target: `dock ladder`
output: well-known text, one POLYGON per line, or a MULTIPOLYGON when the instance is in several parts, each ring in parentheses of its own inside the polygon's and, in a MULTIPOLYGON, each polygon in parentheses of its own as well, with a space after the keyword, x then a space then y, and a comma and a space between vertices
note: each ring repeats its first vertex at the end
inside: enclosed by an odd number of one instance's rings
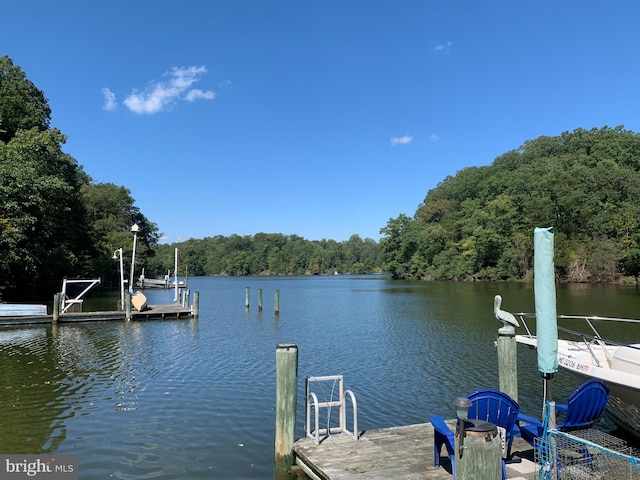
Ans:
POLYGON ((351 437, 356 442, 359 438, 359 434, 357 422, 357 403, 354 393, 350 390, 344 390, 343 375, 336 375, 330 376, 308 377, 306 381, 306 426, 305 428, 306 436, 314 440, 317 446, 320 442, 320 436, 327 437, 333 433, 344 433, 351 437), (332 381, 329 396, 327 401, 320 402, 316 393, 312 391, 312 384, 319 384, 324 393, 322 385, 332 381), (353 425, 352 430, 347 430, 347 399, 351 399, 352 409, 353 425), (331 426, 331 410, 334 406, 339 408, 339 426, 331 426), (320 408, 327 408, 327 428, 319 428, 320 418, 320 408), (338 399, 334 401, 334 395, 336 384, 338 385, 338 399), (311 428, 312 414, 313 409, 314 429, 311 428))

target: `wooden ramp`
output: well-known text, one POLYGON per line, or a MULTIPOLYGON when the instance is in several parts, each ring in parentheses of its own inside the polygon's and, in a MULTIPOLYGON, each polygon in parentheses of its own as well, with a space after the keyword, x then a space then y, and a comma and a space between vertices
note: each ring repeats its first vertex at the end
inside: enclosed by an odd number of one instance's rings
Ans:
MULTIPOLYGON (((357 442, 345 434, 334 434, 316 446, 311 438, 304 438, 295 442, 294 449, 297 464, 311 479, 333 480, 448 480, 452 478, 450 464, 444 452, 441 467, 433 467, 433 428, 431 423, 426 423, 364 431, 357 442)), ((520 462, 507 465, 507 470, 509 479, 533 479, 535 474, 535 465, 529 459, 533 457, 532 447, 519 438, 515 438, 512 449, 516 456, 526 457, 520 462)))

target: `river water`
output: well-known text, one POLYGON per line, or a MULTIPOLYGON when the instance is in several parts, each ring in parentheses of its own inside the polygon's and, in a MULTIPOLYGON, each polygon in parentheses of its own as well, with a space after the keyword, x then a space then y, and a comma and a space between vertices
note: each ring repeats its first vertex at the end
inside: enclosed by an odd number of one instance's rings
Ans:
MULTIPOLYGON (((199 319, 134 322, 96 322, 25 327, 0 327, 0 454, 47 453, 78 454, 80 479, 273 479, 275 416, 275 349, 279 343, 297 343, 299 350, 298 438, 304 435, 304 379, 309 376, 344 375, 345 386, 357 395, 359 430, 426 422, 431 414, 454 418, 452 400, 477 388, 498 386, 495 342, 500 324, 493 315, 493 296, 501 293, 505 311, 534 311, 533 285, 520 283, 394 282, 382 276, 329 276, 325 277, 206 277, 189 279, 189 289, 200 293, 199 319), (257 289, 263 289, 263 312, 257 312, 257 289), (274 291, 280 291, 280 314, 274 314, 274 291), (245 288, 250 287, 251 307, 245 308, 245 288)), ((640 295, 635 287, 588 285, 562 285, 557 288, 558 312, 638 318, 640 295)), ((542 382, 536 369, 535 351, 518 347, 519 399, 523 412, 538 413, 542 400, 542 382)), ((554 398, 561 402, 578 384, 576 379, 560 371, 554 383, 554 398)), ((116 293, 87 299, 84 311, 116 308, 116 293)), ((174 291, 145 290, 151 304, 172 303, 174 291)), ((639 340, 628 326, 618 337, 639 340)), ((614 428, 606 419, 603 428, 614 428)))

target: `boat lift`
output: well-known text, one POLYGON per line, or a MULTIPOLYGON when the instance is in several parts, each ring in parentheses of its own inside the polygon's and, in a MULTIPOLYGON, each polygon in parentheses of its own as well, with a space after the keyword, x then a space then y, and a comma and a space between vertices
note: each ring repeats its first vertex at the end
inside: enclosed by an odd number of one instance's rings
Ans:
POLYGON ((333 433, 345 433, 355 441, 359 440, 359 434, 357 422, 357 403, 354 393, 350 390, 344 390, 343 375, 336 375, 333 376, 308 377, 306 381, 306 436, 312 439, 317 446, 320 442, 320 435, 326 438, 333 433), (331 389, 328 401, 320 402, 317 395, 311 389, 311 383, 319 383, 322 389, 322 382, 332 382, 331 389), (347 429, 347 407, 346 409, 347 398, 351 399, 353 418, 353 426, 351 431, 347 429), (339 407, 339 426, 332 427, 330 423, 331 411, 332 407, 339 407), (327 424, 326 428, 319 428, 320 408, 327 408, 327 424), (315 429, 311 430, 311 411, 313 407, 315 429), (336 383, 338 386, 338 400, 333 400, 336 383))
POLYGON ((75 311, 82 311, 82 302, 83 304, 82 296, 90 290, 96 285, 101 283, 101 279, 70 279, 64 278, 61 295, 61 301, 62 303, 60 313, 66 313, 72 306, 76 306, 75 311), (69 298, 66 292, 68 284, 87 284, 86 288, 73 298, 69 298))

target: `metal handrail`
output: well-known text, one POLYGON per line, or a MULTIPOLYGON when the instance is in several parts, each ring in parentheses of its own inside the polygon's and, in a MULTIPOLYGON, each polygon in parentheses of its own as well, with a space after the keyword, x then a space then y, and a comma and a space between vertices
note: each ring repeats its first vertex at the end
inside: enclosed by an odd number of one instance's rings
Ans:
POLYGON ((350 390, 344 390, 342 374, 337 376, 308 377, 306 384, 306 407, 305 430, 306 436, 314 440, 317 446, 320 442, 320 435, 329 435, 332 433, 344 433, 351 437, 357 441, 359 437, 357 422, 357 404, 355 394, 350 390), (339 384, 338 400, 334 401, 331 397, 330 401, 320 402, 316 394, 310 390, 310 382, 333 381, 335 386, 335 381, 339 384), (327 423, 327 428, 320 428, 319 412, 320 408, 329 408, 328 419, 330 418, 330 409, 333 407, 339 407, 339 417, 340 425, 337 427, 331 427, 329 419, 327 423), (346 419, 347 397, 351 400, 353 415, 353 431, 347 430, 346 419), (311 419, 311 409, 314 408, 314 427, 312 430, 311 419))
POLYGON ((343 398, 343 402, 344 408, 341 407, 340 411, 341 417, 340 421, 341 427, 344 433, 350 436, 357 441, 359 438, 359 434, 357 422, 357 404, 356 399, 354 393, 350 390, 345 390, 343 398), (351 399, 353 414, 353 430, 349 431, 346 427, 346 405, 347 395, 351 399))
POLYGON ((319 431, 318 427, 319 421, 319 404, 318 399, 315 393, 311 392, 307 395, 306 410, 306 436, 313 439, 315 444, 318 445, 319 443, 319 431), (310 411, 312 404, 314 408, 315 427, 314 430, 311 430, 311 418, 310 411))
MULTIPOLYGON (((640 320, 634 319, 596 316, 572 315, 557 315, 557 319, 584 320, 594 333, 594 335, 590 335, 557 325, 557 329, 562 332, 579 337, 581 342, 589 352, 596 365, 600 367, 600 362, 592 347, 594 343, 602 347, 602 351, 610 363, 612 359, 610 352, 605 348, 607 345, 624 346, 636 349, 640 349, 640 347, 617 341, 603 338, 596 329, 592 322, 597 321, 606 321, 630 323, 640 323, 640 320)), ((521 312, 517 312, 512 315, 518 316, 527 332, 527 336, 531 338, 535 337, 526 322, 527 318, 536 318, 535 313, 521 312)))

